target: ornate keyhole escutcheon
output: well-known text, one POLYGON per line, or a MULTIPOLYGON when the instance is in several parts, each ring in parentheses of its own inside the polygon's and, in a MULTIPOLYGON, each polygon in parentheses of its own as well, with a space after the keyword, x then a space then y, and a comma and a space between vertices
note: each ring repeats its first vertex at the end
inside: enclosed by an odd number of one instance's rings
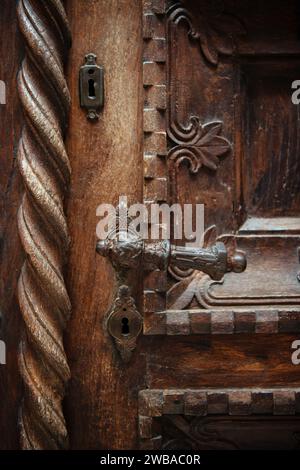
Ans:
POLYGON ((114 339, 117 348, 124 362, 128 362, 130 360, 132 353, 136 346, 136 340, 142 330, 143 320, 142 316, 137 310, 134 299, 130 294, 129 288, 125 285, 121 285, 118 290, 118 294, 107 320, 107 329, 109 333, 114 339))

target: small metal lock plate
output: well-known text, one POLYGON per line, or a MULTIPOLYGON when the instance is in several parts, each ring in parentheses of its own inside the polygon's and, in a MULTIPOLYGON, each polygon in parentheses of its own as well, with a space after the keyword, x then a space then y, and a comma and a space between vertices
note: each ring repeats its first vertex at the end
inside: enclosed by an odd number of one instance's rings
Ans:
POLYGON ((94 53, 90 53, 85 56, 85 64, 80 69, 80 103, 81 107, 87 110, 87 118, 90 120, 97 120, 99 117, 99 112, 104 104, 104 68, 96 64, 97 57, 94 53))
POLYGON ((134 300, 131 296, 128 286, 124 285, 120 285, 118 292, 118 295, 114 302, 112 309, 107 320, 107 327, 108 331, 115 341, 116 346, 124 362, 128 362, 130 360, 132 353, 136 346, 136 342, 138 335, 142 332, 143 319, 136 307, 134 300))

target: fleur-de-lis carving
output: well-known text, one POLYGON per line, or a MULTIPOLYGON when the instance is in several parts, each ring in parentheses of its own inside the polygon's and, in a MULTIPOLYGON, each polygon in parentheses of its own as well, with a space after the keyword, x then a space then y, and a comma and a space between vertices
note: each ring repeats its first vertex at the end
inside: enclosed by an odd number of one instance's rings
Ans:
POLYGON ((191 173, 197 173, 202 166, 204 166, 214 171, 217 169, 220 157, 225 154, 231 149, 231 145, 227 139, 221 135, 222 129, 222 122, 216 121, 202 125, 197 115, 190 118, 190 124, 186 127, 179 125, 172 125, 169 131, 170 138, 176 145, 169 150, 168 159, 178 165, 185 160, 189 162, 191 173))

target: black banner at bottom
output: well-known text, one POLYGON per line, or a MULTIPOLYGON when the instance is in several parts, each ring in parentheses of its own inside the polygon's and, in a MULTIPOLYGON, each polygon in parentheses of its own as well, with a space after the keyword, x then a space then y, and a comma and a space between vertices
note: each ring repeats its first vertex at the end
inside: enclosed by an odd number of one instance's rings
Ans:
POLYGON ((0 469, 4 465, 13 465, 18 464, 34 466, 36 464, 40 466, 45 464, 49 467, 59 464, 77 466, 100 468, 104 466, 111 466, 112 468, 125 469, 145 468, 160 465, 167 467, 172 466, 190 466, 202 468, 216 468, 216 465, 223 467, 234 467, 241 466, 254 467, 266 461, 270 466, 273 462, 277 466, 282 465, 286 466, 293 457, 290 451, 203 451, 196 452, 184 451, 106 451, 89 450, 91 451, 59 451, 55 452, 45 451, 0 451, 0 469))

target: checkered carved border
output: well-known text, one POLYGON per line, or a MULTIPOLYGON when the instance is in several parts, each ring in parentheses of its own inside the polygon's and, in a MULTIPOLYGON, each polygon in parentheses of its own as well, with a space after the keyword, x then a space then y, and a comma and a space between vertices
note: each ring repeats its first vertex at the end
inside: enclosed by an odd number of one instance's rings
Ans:
MULTIPOLYGON (((167 72, 166 68, 167 52, 166 27, 165 22, 166 0, 143 0, 143 37, 144 41, 143 60, 144 110, 143 128, 144 132, 144 202, 147 206, 152 203, 167 203, 168 195, 167 166, 166 164, 167 144, 166 119, 167 99, 167 72)), ((151 317, 154 312, 164 310, 166 306, 167 274, 158 270, 145 275, 144 281, 144 324, 147 331, 147 319, 151 317)))
POLYGON ((155 432, 154 420, 165 415, 175 415, 179 414, 189 416, 199 416, 219 415, 242 416, 264 415, 283 416, 290 416, 300 414, 300 388, 294 388, 284 389, 280 388, 276 389, 214 389, 206 390, 198 389, 190 390, 186 389, 182 390, 157 390, 151 389, 141 391, 139 395, 139 426, 140 446, 144 449, 159 449, 161 446, 162 437, 155 432))
POLYGON ((177 335, 222 334, 250 334, 254 333, 259 334, 300 333, 300 314, 299 309, 283 310, 269 310, 238 311, 218 310, 212 311, 208 310, 202 311, 168 311, 153 314, 150 320, 148 319, 146 334, 160 335, 168 335, 172 336, 177 335))

